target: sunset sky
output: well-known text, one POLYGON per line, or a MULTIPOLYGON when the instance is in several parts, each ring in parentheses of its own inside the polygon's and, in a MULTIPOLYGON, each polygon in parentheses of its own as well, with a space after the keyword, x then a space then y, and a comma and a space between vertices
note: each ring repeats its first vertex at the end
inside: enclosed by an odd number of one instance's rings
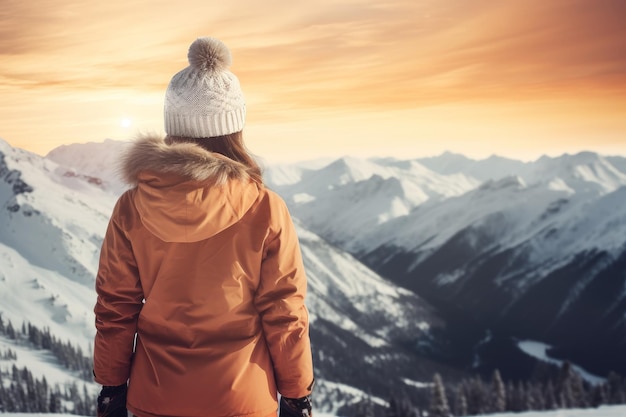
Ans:
POLYGON ((493 154, 527 160, 583 150, 626 155, 626 0, 318 0, 314 2, 295 0, 163 1, 133 0, 97 2, 74 0, 2 0, 0 10, 0 137, 12 145, 42 154, 62 144, 132 139, 140 132, 163 133, 163 96, 172 75, 186 66, 187 47, 199 36, 214 36, 224 41, 233 52, 233 72, 239 77, 247 101, 248 117, 244 132, 250 151, 270 161, 292 161, 327 156, 393 156, 404 158, 436 155, 446 150, 481 159, 493 154))

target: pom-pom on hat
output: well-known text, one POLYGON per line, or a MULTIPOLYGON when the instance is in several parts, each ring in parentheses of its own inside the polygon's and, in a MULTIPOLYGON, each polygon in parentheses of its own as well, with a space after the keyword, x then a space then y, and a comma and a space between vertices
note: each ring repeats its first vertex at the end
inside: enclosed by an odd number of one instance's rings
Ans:
POLYGON ((209 37, 203 37, 195 40, 189 48, 188 55, 189 66, 174 75, 167 88, 164 108, 165 130, 168 135, 181 137, 200 138, 219 136, 241 131, 244 127, 246 110, 244 97, 238 79, 229 69, 232 62, 231 53, 224 43, 217 39, 209 37))

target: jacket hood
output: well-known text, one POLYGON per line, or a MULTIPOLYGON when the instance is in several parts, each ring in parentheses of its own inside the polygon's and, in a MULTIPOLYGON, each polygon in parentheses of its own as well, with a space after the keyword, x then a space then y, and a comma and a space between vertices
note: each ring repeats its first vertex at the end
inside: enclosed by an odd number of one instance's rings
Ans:
POLYGON ((167 144, 162 137, 140 137, 122 158, 121 173, 125 181, 137 188, 132 189, 134 203, 143 224, 149 231, 165 242, 195 242, 211 237, 239 221, 251 207, 259 196, 259 186, 249 177, 246 166, 222 155, 210 152, 198 145, 191 143, 179 143, 167 144))

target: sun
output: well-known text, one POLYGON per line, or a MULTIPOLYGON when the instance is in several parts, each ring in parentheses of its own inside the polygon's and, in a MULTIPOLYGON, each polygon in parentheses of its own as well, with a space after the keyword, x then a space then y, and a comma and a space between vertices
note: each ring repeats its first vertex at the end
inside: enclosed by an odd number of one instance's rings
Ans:
POLYGON ((132 120, 129 118, 122 118, 120 121, 120 126, 123 128, 127 128, 131 127, 132 123, 132 120))

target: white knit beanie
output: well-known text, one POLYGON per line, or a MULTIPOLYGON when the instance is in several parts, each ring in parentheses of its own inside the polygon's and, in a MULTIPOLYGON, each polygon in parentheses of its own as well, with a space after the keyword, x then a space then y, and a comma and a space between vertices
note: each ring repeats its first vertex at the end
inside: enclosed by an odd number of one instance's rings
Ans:
POLYGON ((188 60, 190 65, 175 75, 170 82, 166 92, 164 110, 165 130, 168 135, 181 137, 202 138, 226 135, 243 130, 246 112, 244 97, 237 77, 227 69, 233 61, 229 50, 224 43, 217 39, 208 37, 203 37, 195 40, 191 45, 188 52, 188 60))

